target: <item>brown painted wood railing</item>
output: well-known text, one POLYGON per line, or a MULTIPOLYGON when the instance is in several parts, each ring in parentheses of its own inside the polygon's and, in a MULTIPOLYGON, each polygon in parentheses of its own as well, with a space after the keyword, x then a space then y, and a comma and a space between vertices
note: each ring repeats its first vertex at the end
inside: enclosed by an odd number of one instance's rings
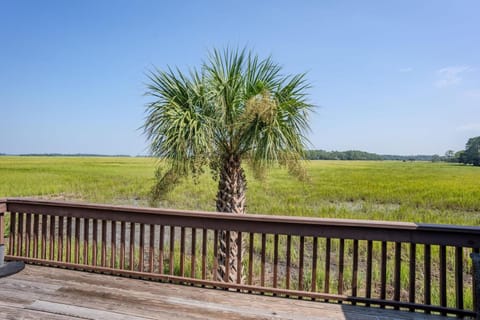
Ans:
MULTIPOLYGON (((20 260, 28 263, 91 271, 156 280, 184 283, 259 293, 396 309, 461 316, 475 316, 475 298, 469 253, 480 251, 480 227, 473 227, 352 220, 322 219, 277 216, 241 215, 72 203, 21 199, 0 199, 0 242, 3 242, 4 223, 8 260, 20 260), (239 233, 237 241, 243 248, 232 258, 227 250, 226 260, 235 262, 244 274, 238 276, 235 283, 215 282, 220 230, 239 233)), ((228 274, 231 263, 225 263, 228 274)))

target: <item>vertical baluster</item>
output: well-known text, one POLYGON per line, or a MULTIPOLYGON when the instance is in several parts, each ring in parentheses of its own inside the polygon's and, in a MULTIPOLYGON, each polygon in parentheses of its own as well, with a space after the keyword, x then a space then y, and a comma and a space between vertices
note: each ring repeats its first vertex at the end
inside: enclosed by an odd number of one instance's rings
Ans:
POLYGON ((150 224, 149 237, 149 272, 152 273, 154 272, 154 253, 155 231, 155 226, 154 224, 150 224))
POLYGON ((39 259, 41 259, 42 249, 42 229, 42 220, 44 215, 42 214, 43 215, 38 214, 37 227, 37 240, 36 257, 39 259))
POLYGON ((261 242, 261 286, 264 287, 265 285, 265 271, 266 253, 266 234, 264 233, 262 233, 261 242))
POLYGON ((41 241, 41 259, 42 259, 46 260, 47 258, 46 254, 47 244, 47 234, 48 216, 45 214, 43 214, 42 217, 42 222, 41 241))
POLYGON ((74 251, 74 256, 75 256, 74 260, 75 264, 79 264, 80 260, 80 235, 81 219, 77 217, 76 219, 75 217, 75 232, 74 251))
POLYGON ((11 212, 10 215, 10 225, 9 246, 9 255, 15 256, 18 251, 18 248, 16 240, 17 238, 17 227, 16 229, 17 224, 17 222, 16 224, 18 214, 15 212, 11 212))
POLYGON ((192 231, 191 238, 191 265, 190 276, 191 278, 195 278, 196 259, 196 229, 194 228, 192 228, 191 233, 192 231))
POLYGON ((27 233, 29 236, 28 245, 29 247, 27 251, 27 256, 32 258, 34 253, 35 249, 35 248, 33 244, 35 237, 35 233, 34 218, 36 214, 26 214, 30 217, 27 217, 27 233))
POLYGON ((35 249, 35 247, 33 243, 35 240, 35 235, 36 229, 34 225, 34 222, 36 214, 32 213, 28 214, 26 214, 27 218, 26 219, 26 231, 28 239, 26 243, 28 247, 26 250, 26 256, 31 257, 33 257, 35 249))
POLYGON ((92 249, 92 264, 95 266, 97 266, 97 252, 98 246, 97 248, 98 238, 98 221, 97 219, 93 219, 93 230, 92 249))
POLYGON ((27 212, 26 217, 26 237, 25 246, 26 244, 25 255, 27 257, 32 257, 33 250, 32 245, 32 241, 34 237, 33 232, 33 228, 32 224, 34 219, 33 218, 33 214, 27 212))
POLYGON ((159 243, 159 268, 158 272, 161 274, 165 273, 164 272, 164 226, 162 225, 160 226, 159 243))
MULTIPOLYGON (((7 245, 5 243, 5 214, 6 208, 5 211, 1 212, 0 213, 0 245, 4 245, 3 249, 7 249, 7 245)), ((4 251, 3 253, 8 255, 8 251, 4 251)), ((3 264, 3 261, 2 262, 3 264)))
POLYGON ((83 264, 85 265, 89 265, 90 261, 89 260, 89 244, 90 224, 90 220, 87 218, 83 218, 83 224, 84 228, 83 237, 83 264))
POLYGON ((202 232, 202 279, 205 280, 206 278, 206 266, 207 248, 207 229, 203 229, 202 232))
POLYGON ((18 246, 17 255, 19 256, 23 256, 24 254, 23 247, 24 227, 24 215, 23 213, 19 213, 18 220, 18 240, 17 242, 18 246))
POLYGON ((26 257, 30 257, 31 255, 30 245, 31 239, 31 219, 32 215, 30 213, 26 213, 25 216, 26 216, 25 221, 25 251, 24 256, 26 257))
POLYGON ((173 275, 174 273, 174 257, 175 239, 175 228, 174 226, 170 226, 170 242, 169 261, 169 271, 170 275, 173 275))
POLYGON ((140 272, 144 272, 144 265, 145 239, 145 224, 141 223, 143 224, 140 224, 140 239, 139 258, 139 270, 140 272))
MULTIPOLYGON (((330 279, 330 272, 331 252, 331 240, 330 238, 326 238, 326 244, 325 255, 326 253, 325 260, 325 278, 324 289, 325 293, 329 293, 330 279)), ((324 301, 328 302, 328 298, 324 301)))
MULTIPOLYGON (((477 282, 473 276, 472 278, 472 294, 473 300, 472 298, 473 309, 476 313, 477 311, 477 318, 480 311, 479 309, 478 311, 478 300, 480 297, 477 297, 477 288, 476 284, 477 282)), ((472 253, 476 254, 480 253, 480 249, 478 248, 472 248, 472 253)), ((478 271, 474 269, 476 267, 472 266, 473 268, 473 272, 478 272, 478 271)))
POLYGON ((214 262, 212 273, 212 276, 215 278, 212 280, 216 281, 217 279, 218 261, 218 248, 219 234, 218 230, 215 230, 214 233, 214 246, 213 250, 214 262))
POLYGON ((344 239, 340 239, 339 250, 339 262, 338 281, 338 286, 337 291, 338 289, 338 294, 342 295, 344 286, 343 281, 344 264, 345 252, 345 241, 344 239))
MULTIPOLYGON (((4 214, 6 214, 2 211, 1 213, 0 211, 0 245, 4 245, 5 244, 4 241, 5 235, 4 231, 5 227, 5 221, 4 214)), ((1 261, 2 263, 4 262, 2 261, 1 261)))
MULTIPOLYGON (((429 305, 431 304, 431 246, 429 245, 424 245, 424 304, 429 305)), ((430 310, 426 310, 425 313, 430 313, 430 310)))
POLYGON ((106 220, 101 220, 101 234, 102 232, 101 239, 101 265, 102 267, 106 267, 107 261, 107 225, 108 221, 106 220))
POLYGON ((237 264, 236 268, 237 274, 237 283, 239 284, 241 283, 242 273, 242 248, 243 244, 242 237, 242 232, 238 232, 237 235, 237 264))
POLYGON ((180 234, 181 232, 180 238, 181 236, 180 243, 180 274, 183 278, 184 277, 184 273, 185 255, 185 227, 181 227, 180 234))
POLYGON ((111 256, 110 263, 110 267, 114 269, 117 268, 117 263, 116 265, 117 257, 116 246, 117 234, 116 236, 117 230, 117 221, 111 221, 111 242, 110 246, 111 256))
MULTIPOLYGON (((4 241, 5 235, 5 216, 4 218, 5 212, 1 211, 3 212, 0 212, 0 245, 5 245, 4 241)), ((3 263, 3 261, 0 262, 3 263)))
MULTIPOLYGON (((415 303, 416 280, 416 244, 411 242, 410 246, 409 269, 410 274, 409 275, 409 302, 411 303, 415 303)), ((415 311, 415 308, 410 308, 410 311, 415 311)))
POLYGON ((39 258, 39 244, 40 226, 39 219, 40 221, 40 215, 38 214, 34 214, 33 217, 33 257, 35 258, 39 258))
MULTIPOLYGON (((357 296, 358 276, 358 240, 355 239, 353 242, 353 252, 352 281, 352 296, 356 297, 357 296)), ((357 304, 354 302, 352 302, 352 306, 353 305, 357 304)))
POLYGON ((52 215, 51 217, 50 215, 49 236, 49 259, 52 261, 54 261, 55 248, 55 237, 56 221, 56 217, 52 215))
POLYGON ((136 226, 136 224, 132 222, 130 224, 130 231, 129 256, 129 266, 131 271, 135 270, 134 269, 135 261, 135 236, 136 230, 135 232, 136 226))
POLYGON ((225 242, 226 240, 226 247, 225 266, 225 276, 224 281, 226 282, 230 282, 230 262, 231 238, 231 233, 229 229, 227 232, 226 230, 226 237, 225 242))
POLYGON ((304 236, 301 236, 300 238, 299 249, 299 262, 298 281, 298 290, 303 291, 303 284, 304 264, 304 247, 305 241, 304 236))
MULTIPOLYGON (((386 298, 386 284, 387 256, 387 243, 386 241, 382 241, 381 246, 381 282, 380 295, 380 299, 385 300, 386 298)), ((385 306, 381 304, 381 308, 385 308, 385 306)))
POLYGON ((313 250, 312 259, 312 267, 311 290, 312 292, 316 292, 317 288, 317 270, 318 250, 318 239, 317 237, 313 237, 313 241, 312 252, 313 250))
POLYGON ((278 278, 278 254, 279 240, 279 236, 280 235, 276 234, 274 236, 274 253, 273 280, 273 287, 276 288, 277 288, 278 282, 277 284, 278 278))
POLYGON ((286 251, 287 249, 286 256, 286 289, 290 289, 290 285, 291 267, 291 235, 287 235, 287 242, 286 247, 287 245, 286 251))
MULTIPOLYGON (((401 277, 400 279, 401 273, 401 243, 399 242, 395 242, 395 257, 394 278, 394 301, 400 301, 400 297, 401 277)), ((397 310, 400 308, 396 305, 393 309, 397 310)))
MULTIPOLYGON (((367 242, 367 259, 366 264, 367 262, 366 275, 366 298, 371 298, 372 278, 372 270, 373 250, 373 243, 370 239, 367 242)), ((366 303, 366 306, 370 306, 370 303, 366 303)))
POLYGON ((67 217, 67 229, 66 234, 67 232, 66 239, 66 262, 71 262, 71 249, 72 231, 72 219, 71 217, 67 217))
POLYGON ((57 261, 64 261, 64 257, 63 253, 64 249, 64 217, 62 216, 60 216, 58 220, 58 238, 57 236, 58 242, 57 261))
POLYGON ((126 223, 125 221, 121 221, 120 228, 121 228, 120 233, 120 266, 119 266, 121 270, 125 269, 126 246, 126 223))
POLYGON ((456 308, 458 309, 462 309, 464 308, 463 297, 463 248, 461 247, 455 247, 455 277, 456 299, 456 308))
MULTIPOLYGON (((440 269, 440 304, 443 308, 447 306, 447 281, 446 274, 447 270, 446 265, 446 246, 442 245, 441 245, 439 249, 440 269)), ((446 316, 446 312, 441 312, 441 315, 446 316)))
POLYGON ((252 285, 253 281, 252 282, 253 276, 253 260, 254 242, 254 233, 250 233, 249 236, 249 255, 248 274, 248 284, 251 285, 252 285))

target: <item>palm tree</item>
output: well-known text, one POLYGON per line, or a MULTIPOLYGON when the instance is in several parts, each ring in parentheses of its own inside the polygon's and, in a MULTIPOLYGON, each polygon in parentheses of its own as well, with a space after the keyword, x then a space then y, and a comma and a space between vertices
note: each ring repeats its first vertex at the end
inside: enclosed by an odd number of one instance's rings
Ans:
MULTIPOLYGON (((307 142, 305 135, 309 128, 307 120, 308 114, 312 107, 307 101, 306 91, 309 87, 304 74, 282 76, 280 66, 268 58, 262 60, 247 50, 227 50, 213 50, 199 70, 193 68, 186 74, 177 68, 164 71, 156 69, 150 73, 147 94, 155 99, 146 106, 147 115, 144 126, 145 134, 150 141, 152 154, 168 161, 171 165, 164 181, 175 181, 169 177, 192 173, 197 174, 208 164, 218 179, 218 190, 216 198, 216 212, 244 214, 246 198, 246 179, 242 161, 251 163, 254 168, 263 168, 275 164, 297 164, 301 158, 307 142)), ((227 233, 220 230, 217 281, 234 282, 237 276, 236 261, 238 246, 236 232, 230 232, 230 266, 229 279, 226 279, 225 264, 227 233)))

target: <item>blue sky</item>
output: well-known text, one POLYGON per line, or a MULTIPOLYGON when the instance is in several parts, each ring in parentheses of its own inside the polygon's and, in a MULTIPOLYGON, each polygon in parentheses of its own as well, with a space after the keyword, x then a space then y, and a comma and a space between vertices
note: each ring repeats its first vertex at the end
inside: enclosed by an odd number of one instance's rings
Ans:
POLYGON ((307 72, 313 87, 310 92, 310 101, 318 107, 311 118, 311 147, 332 150, 356 149, 379 153, 398 154, 443 154, 447 149, 462 150, 468 138, 480 135, 480 1, 474 1, 225 1, 181 1, 169 3, 158 1, 47 1, 0 0, 0 116, 1 122, 0 153, 90 153, 138 155, 148 153, 148 144, 139 129, 144 119, 146 72, 155 66, 161 69, 169 65, 183 68, 198 66, 212 48, 248 46, 263 57, 270 55, 289 73, 307 72))

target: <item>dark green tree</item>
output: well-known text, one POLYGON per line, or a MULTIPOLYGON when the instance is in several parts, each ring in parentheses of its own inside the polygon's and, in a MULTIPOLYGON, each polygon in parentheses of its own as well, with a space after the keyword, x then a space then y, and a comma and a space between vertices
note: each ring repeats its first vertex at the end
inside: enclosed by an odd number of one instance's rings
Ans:
POLYGON ((458 160, 455 156, 455 152, 452 150, 447 150, 445 153, 445 154, 444 158, 446 162, 457 162, 458 160))
POLYGON ((469 139, 466 144, 466 146, 463 157, 464 162, 462 162, 468 164, 472 164, 475 166, 480 166, 480 136, 476 137, 474 137, 469 139))
POLYGON ((455 154, 455 156, 456 162, 461 163, 462 163, 466 164, 465 151, 463 150, 459 151, 458 150, 455 154))

